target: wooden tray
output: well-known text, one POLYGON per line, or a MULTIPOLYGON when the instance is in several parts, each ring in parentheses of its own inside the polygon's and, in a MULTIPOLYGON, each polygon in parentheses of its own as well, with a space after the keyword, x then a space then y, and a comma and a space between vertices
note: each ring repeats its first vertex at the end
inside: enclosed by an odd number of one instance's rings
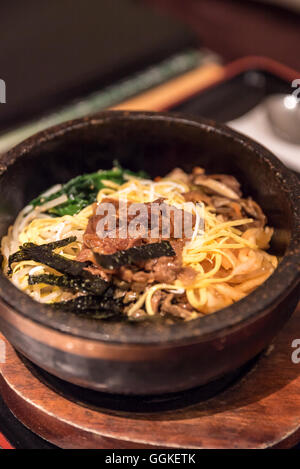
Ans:
POLYGON ((300 364, 293 364, 291 357, 293 352, 292 343, 294 339, 300 338, 300 306, 273 343, 252 369, 241 380, 221 393, 205 401, 164 412, 134 412, 114 411, 103 408, 96 410, 67 399, 52 390, 38 379, 28 368, 10 345, 6 341, 6 362, 0 365, 0 391, 6 403, 16 417, 26 426, 41 437, 62 448, 102 448, 106 449, 139 448, 271 448, 288 448, 296 445, 300 438, 300 364))

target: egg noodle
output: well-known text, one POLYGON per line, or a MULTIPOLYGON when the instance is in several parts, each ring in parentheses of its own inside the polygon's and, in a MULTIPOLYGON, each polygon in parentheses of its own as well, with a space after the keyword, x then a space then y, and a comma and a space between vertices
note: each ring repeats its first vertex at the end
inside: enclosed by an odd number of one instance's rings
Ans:
MULTIPOLYGON (((202 204, 202 213, 204 220, 204 227, 195 226, 193 237, 185 243, 182 254, 182 267, 191 267, 196 274, 189 283, 178 277, 173 284, 159 283, 149 285, 128 308, 127 313, 130 316, 143 307, 148 315, 154 315, 152 299, 156 292, 161 290, 175 294, 185 294, 194 311, 187 311, 187 319, 193 319, 202 314, 208 314, 225 307, 243 298, 266 280, 277 266, 277 258, 266 252, 273 232, 269 227, 261 228, 251 227, 252 218, 242 218, 237 220, 227 221, 221 215, 217 215, 214 207, 202 204), (239 230, 244 225, 248 225, 246 231, 239 230)), ((62 203, 67 199, 64 195, 38 207, 27 206, 19 214, 13 226, 9 227, 8 234, 2 239, 3 267, 7 272, 9 256, 17 250, 24 243, 31 242, 39 245, 63 239, 72 236, 76 236, 76 241, 55 251, 69 259, 75 259, 83 246, 83 236, 93 211, 93 204, 89 205, 77 214, 54 217, 44 213, 50 208, 62 203)), ((98 192, 97 201, 99 202, 106 197, 124 199, 130 202, 145 203, 163 198, 165 203, 181 208, 185 202, 183 194, 191 190, 188 185, 168 177, 155 181, 133 177, 127 175, 125 184, 119 185, 109 180, 101 182, 106 186, 98 192)), ((28 285, 28 275, 48 273, 60 274, 53 269, 37 262, 27 260, 14 263, 11 279, 15 286, 27 293, 36 300, 43 303, 50 303, 72 299, 75 295, 56 286, 42 284, 28 285)), ((61 186, 56 186, 46 193, 57 190, 61 186)))

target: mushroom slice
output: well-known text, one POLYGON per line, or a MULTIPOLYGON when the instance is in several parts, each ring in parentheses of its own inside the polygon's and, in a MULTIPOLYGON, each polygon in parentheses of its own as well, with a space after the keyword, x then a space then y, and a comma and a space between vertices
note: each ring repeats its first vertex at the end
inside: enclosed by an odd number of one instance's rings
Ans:
POLYGON ((223 183, 215 180, 211 178, 200 175, 198 175, 194 180, 194 184, 195 184, 208 189, 214 193, 220 194, 225 197, 236 200, 240 198, 238 194, 223 183))

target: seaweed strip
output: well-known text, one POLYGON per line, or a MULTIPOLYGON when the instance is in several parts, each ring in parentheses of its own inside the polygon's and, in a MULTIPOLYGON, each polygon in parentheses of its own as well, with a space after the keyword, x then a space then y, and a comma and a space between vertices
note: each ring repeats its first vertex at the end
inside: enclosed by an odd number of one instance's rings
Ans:
POLYGON ((50 306, 56 309, 60 309, 64 311, 70 312, 81 315, 88 315, 88 316, 100 319, 106 319, 114 317, 121 315, 122 311, 120 302, 112 299, 101 296, 87 295, 85 296, 80 296, 71 300, 54 303, 50 306))
POLYGON ((8 263, 8 275, 11 275, 12 272, 11 265, 16 262, 20 262, 28 260, 30 260, 28 253, 27 253, 21 249, 20 250, 9 256, 8 263))
POLYGON ((34 260, 31 259, 29 250, 33 247, 38 247, 40 251, 46 249, 51 251, 58 248, 63 247, 75 241, 78 239, 74 236, 72 237, 64 238, 63 240, 59 240, 54 242, 47 243, 42 245, 37 245, 33 243, 25 243, 19 247, 19 251, 18 251, 13 254, 9 256, 8 262, 9 270, 11 270, 12 263, 16 262, 20 262, 24 260, 34 260))
POLYGON ((85 292, 90 292, 96 295, 101 295, 108 288, 109 284, 99 276, 93 275, 84 269, 90 264, 87 262, 81 262, 68 259, 58 254, 52 252, 52 250, 65 246, 77 240, 76 237, 70 237, 57 241, 41 245, 36 245, 32 243, 26 243, 15 253, 9 257, 9 273, 11 273, 11 267, 12 263, 27 260, 33 260, 44 264, 55 269, 64 275, 60 276, 51 274, 45 274, 34 276, 29 276, 28 283, 31 285, 41 283, 46 283, 50 285, 56 285, 62 288, 76 292, 80 291, 85 292))
POLYGON ((92 293, 96 295, 101 295, 108 287, 108 283, 99 276, 92 275, 87 272, 83 272, 83 277, 73 277, 66 275, 42 274, 28 277, 28 284, 33 285, 43 283, 50 285, 58 286, 63 289, 68 290, 74 293, 77 292, 92 293))
POLYGON ((96 261, 100 266, 108 270, 113 270, 119 268, 124 265, 130 265, 145 260, 164 256, 171 257, 176 255, 176 254, 169 241, 163 241, 159 243, 155 243, 147 244, 140 246, 135 246, 126 250, 120 250, 113 254, 109 255, 100 254, 95 252, 93 253, 96 261))
MULTIPOLYGON (((77 240, 76 236, 70 236, 72 237, 65 238, 61 240, 56 241, 44 244, 42 246, 51 250, 52 250, 63 247, 76 241, 77 240)), ((27 244, 29 243, 25 243, 25 245, 27 244)))
POLYGON ((75 276, 79 276, 83 271, 83 269, 89 265, 87 262, 81 262, 68 259, 51 251, 54 249, 62 247, 76 240, 76 237, 71 237, 59 241, 41 245, 37 245, 33 243, 26 243, 20 247, 20 250, 10 256, 8 261, 9 271, 9 275, 11 272, 11 267, 12 263, 27 260, 32 260, 46 265, 64 274, 75 276))
POLYGON ((51 250, 41 249, 40 246, 33 245, 23 248, 23 252, 28 255, 28 259, 44 264, 64 274, 76 276, 80 275, 85 267, 89 265, 87 262, 81 262, 73 260, 68 259, 58 254, 52 252, 51 250))
POLYGON ((72 292, 85 291, 81 286, 80 281, 78 282, 78 279, 69 277, 65 275, 43 274, 40 275, 28 276, 28 285, 34 285, 44 283, 48 285, 57 286, 64 289, 68 290, 72 292))

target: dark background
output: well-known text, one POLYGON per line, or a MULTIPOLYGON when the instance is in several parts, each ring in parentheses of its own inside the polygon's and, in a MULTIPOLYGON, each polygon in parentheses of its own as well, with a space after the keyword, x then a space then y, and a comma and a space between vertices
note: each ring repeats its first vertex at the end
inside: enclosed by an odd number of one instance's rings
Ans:
POLYGON ((300 15, 293 11, 252 0, 53 0, 49 1, 31 0, 11 0, 0 4, 0 78, 5 80, 7 87, 7 103, 0 106, 0 133, 5 128, 14 126, 45 111, 49 111, 75 97, 83 95, 113 82, 118 78, 127 76, 137 69, 144 67, 193 42, 216 51, 227 62, 246 55, 264 55, 275 59, 300 71, 299 41, 300 37, 300 15))
POLYGON ((158 13, 142 2, 131 0, 27 0, 22 2, 18 0, 11 0, 0 4, 0 77, 6 81, 7 104, 0 106, 0 128, 15 125, 45 110, 49 111, 75 97, 84 95, 109 84, 167 56, 190 44, 194 36, 187 28, 164 12, 158 13))

